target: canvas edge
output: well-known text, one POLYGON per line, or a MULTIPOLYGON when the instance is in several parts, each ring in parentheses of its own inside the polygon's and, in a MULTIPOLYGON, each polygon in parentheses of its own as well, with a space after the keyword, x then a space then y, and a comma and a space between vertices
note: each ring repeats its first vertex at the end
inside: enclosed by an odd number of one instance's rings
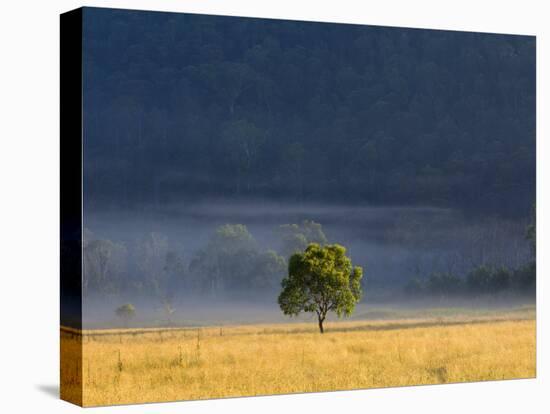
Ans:
MULTIPOLYGON (((82 49, 83 9, 79 8, 60 15, 60 153, 60 326, 69 326, 82 329, 82 65, 82 49)), ((82 341, 81 336, 71 336, 75 341, 69 344, 62 338, 68 334, 60 331, 60 398, 71 403, 83 406, 82 341)))

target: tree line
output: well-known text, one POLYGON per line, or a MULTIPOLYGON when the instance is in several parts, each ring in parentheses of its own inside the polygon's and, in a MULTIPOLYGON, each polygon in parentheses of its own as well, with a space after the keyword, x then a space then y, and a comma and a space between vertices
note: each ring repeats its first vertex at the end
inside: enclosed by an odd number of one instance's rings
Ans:
POLYGON ((185 255, 182 246, 171 245, 166 237, 158 233, 151 233, 130 244, 96 238, 89 230, 85 231, 83 250, 84 265, 83 286, 84 297, 96 294, 107 295, 145 295, 155 297, 165 301, 171 301, 176 296, 194 295, 198 294, 219 296, 234 295, 246 296, 273 293, 280 287, 281 281, 287 270, 287 260, 293 254, 304 250, 311 243, 327 244, 327 239, 320 224, 313 221, 306 220, 299 224, 280 225, 277 232, 279 242, 278 251, 262 247, 243 224, 227 224, 220 226, 213 231, 205 245, 189 256, 185 255))
POLYGON ((413 278, 404 286, 404 291, 408 296, 417 297, 433 296, 440 297, 474 296, 479 295, 496 294, 507 292, 530 294, 534 294, 536 287, 536 216, 535 209, 533 206, 531 222, 527 227, 525 236, 531 247, 531 260, 527 263, 515 268, 510 268, 503 266, 495 266, 484 264, 478 265, 467 272, 464 277, 450 272, 434 272, 426 278, 413 278))
MULTIPOLYGON (((284 277, 288 276, 290 259, 295 253, 304 253, 311 244, 327 246, 329 242, 321 224, 310 220, 306 220, 298 224, 286 224, 277 227, 275 248, 264 248, 243 224, 227 224, 217 227, 210 235, 205 244, 189 255, 181 245, 171 243, 160 233, 151 233, 130 243, 124 243, 95 237, 89 230, 85 230, 83 246, 84 261, 83 296, 104 295, 124 295, 132 297, 146 296, 155 298, 168 304, 178 297, 201 295, 241 297, 263 297, 276 294, 284 277)), ((527 227, 526 237, 531 247, 531 261, 521 262, 514 268, 480 261, 461 275, 450 270, 433 272, 424 278, 412 277, 403 289, 408 297, 438 297, 471 296, 504 292, 533 293, 536 285, 536 232, 534 211, 532 221, 527 227)), ((377 256, 368 257, 369 268, 380 269, 376 266, 377 256)), ((379 281, 384 282, 380 275, 369 275, 379 281)), ((364 289, 366 282, 365 277, 362 281, 364 289)), ((391 289, 391 283, 384 288, 391 289)))

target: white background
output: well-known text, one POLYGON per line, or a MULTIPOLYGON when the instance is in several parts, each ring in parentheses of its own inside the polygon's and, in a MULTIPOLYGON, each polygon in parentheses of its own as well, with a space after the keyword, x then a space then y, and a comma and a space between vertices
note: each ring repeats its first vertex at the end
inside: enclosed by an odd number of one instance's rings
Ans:
POLYGON ((549 114, 550 36, 550 13, 544 9, 545 0, 499 1, 433 1, 415 0, 366 2, 342 0, 328 2, 299 0, 153 1, 38 1, 9 0, 2 2, 0 17, 0 275, 0 316, 2 323, 0 333, 0 411, 8 413, 26 412, 57 413, 76 412, 78 408, 58 399, 58 309, 59 147, 58 94, 59 80, 59 13, 84 5, 325 21, 537 35, 538 209, 538 379, 526 380, 297 395, 101 408, 102 412, 207 413, 222 411, 229 413, 309 412, 322 413, 334 412, 477 413, 535 413, 550 412, 549 305, 550 295, 545 281, 549 267, 547 255, 549 223, 545 216, 548 211, 550 167, 547 138, 549 132, 548 121, 541 115, 549 114))

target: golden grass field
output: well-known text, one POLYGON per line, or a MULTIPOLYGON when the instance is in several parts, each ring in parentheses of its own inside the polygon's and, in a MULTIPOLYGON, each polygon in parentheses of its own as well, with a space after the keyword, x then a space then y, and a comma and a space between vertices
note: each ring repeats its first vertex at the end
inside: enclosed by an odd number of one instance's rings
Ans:
POLYGON ((506 312, 490 312, 481 316, 459 315, 431 318, 371 321, 342 321, 326 323, 326 332, 322 336, 313 322, 301 323, 229 326, 196 328, 104 330, 77 332, 63 327, 61 333, 61 350, 65 354, 61 371, 61 398, 88 406, 306 392, 521 378, 530 378, 536 375, 535 309, 526 307, 506 312))

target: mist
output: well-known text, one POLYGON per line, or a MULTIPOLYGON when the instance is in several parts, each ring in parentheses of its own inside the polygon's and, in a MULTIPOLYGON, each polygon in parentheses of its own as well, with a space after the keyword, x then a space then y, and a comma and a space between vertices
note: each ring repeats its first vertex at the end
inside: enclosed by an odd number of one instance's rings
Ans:
MULTIPOLYGON (((283 224, 297 224, 310 220, 320 224, 328 242, 345 246, 354 265, 362 266, 364 270, 363 290, 364 296, 360 306, 398 306, 404 301, 413 306, 442 306, 442 299, 438 296, 423 298, 404 295, 403 288, 411 278, 424 278, 436 272, 446 272, 463 276, 475 266, 484 265, 517 268, 530 261, 530 250, 524 234, 527 220, 513 220, 494 217, 467 217, 458 210, 424 207, 380 207, 257 202, 224 203, 217 200, 207 203, 170 205, 136 211, 86 212, 84 225, 88 240, 108 240, 124 251, 123 263, 113 271, 112 278, 132 280, 145 271, 134 264, 139 242, 154 233, 160 246, 158 268, 166 272, 165 255, 171 253, 181 259, 182 266, 187 267, 206 245, 219 227, 228 224, 243 224, 254 239, 255 247, 260 252, 272 250, 279 254, 284 249, 280 229, 283 224)), ((167 318, 165 307, 167 295, 153 292, 149 289, 129 289, 127 283, 115 291, 92 292, 84 296, 84 325, 88 327, 119 325, 114 310, 123 303, 132 303, 137 309, 135 323, 150 325, 171 324, 185 325, 279 321, 287 320, 278 309, 277 296, 286 268, 282 267, 272 276, 275 280, 266 288, 251 293, 239 286, 225 285, 223 291, 205 292, 188 289, 179 284, 170 287, 169 302, 174 314, 167 318)), ((500 299, 476 300, 482 306, 513 300, 501 294, 500 299)), ((239 275, 224 275, 228 281, 238 280, 239 275)), ((93 271, 84 263, 84 273, 93 271)), ((155 269, 150 263, 146 269, 155 269)), ((446 305, 454 301, 445 299, 446 305)), ((462 297, 453 302, 465 301, 462 297)))

